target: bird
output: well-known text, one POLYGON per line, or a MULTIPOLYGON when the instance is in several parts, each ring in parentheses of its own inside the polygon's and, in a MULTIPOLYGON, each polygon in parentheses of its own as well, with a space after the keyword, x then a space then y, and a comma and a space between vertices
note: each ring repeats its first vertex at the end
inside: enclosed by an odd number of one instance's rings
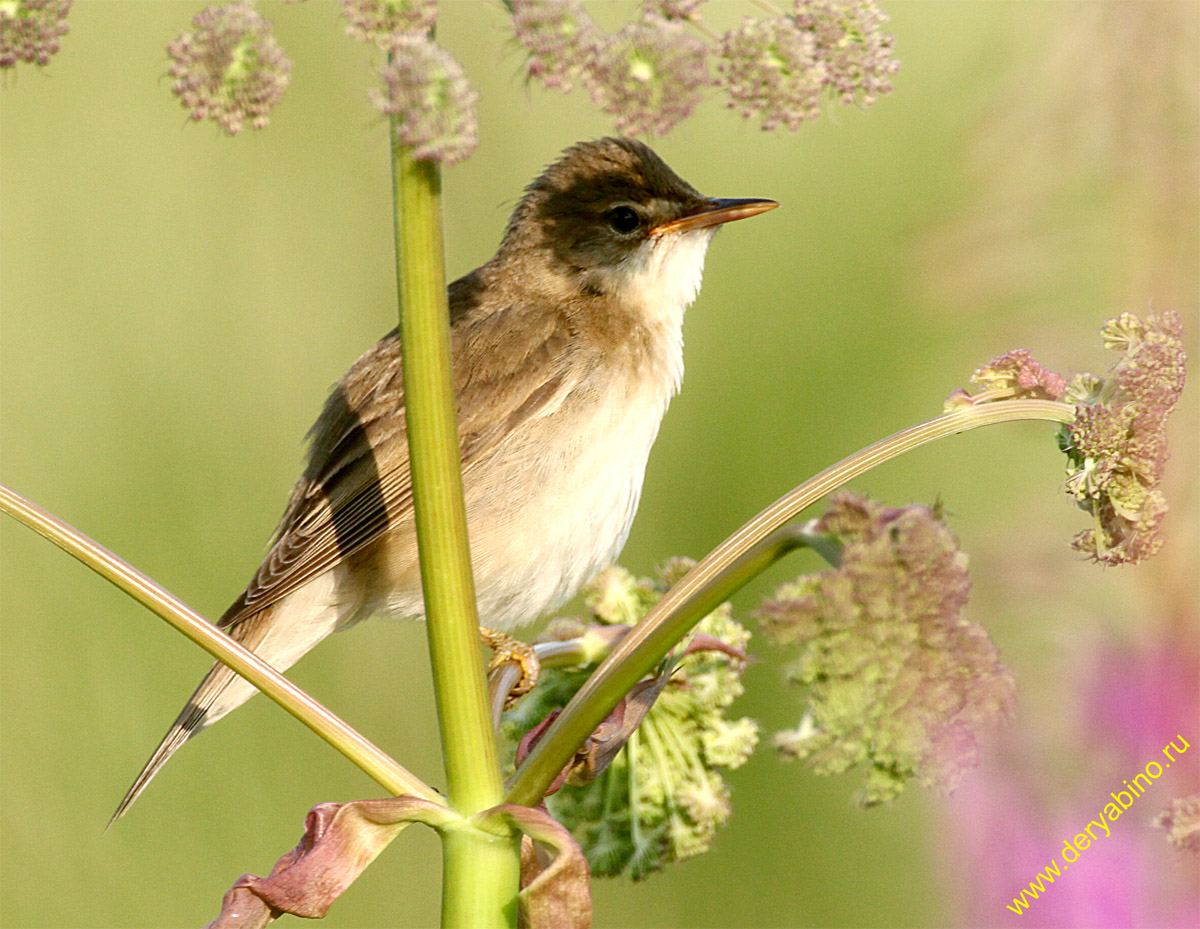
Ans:
MULTIPOLYGON (((683 378, 683 319, 699 291, 707 246, 720 225, 774 209, 779 203, 762 198, 716 199, 703 196, 640 140, 608 136, 572 145, 528 185, 511 214, 494 257, 448 286, 453 373, 469 543, 480 621, 495 630, 508 630, 563 603, 621 552, 638 506, 647 460, 665 413, 683 378)), ((261 567, 216 625, 282 672, 329 635, 376 613, 422 620, 424 611, 414 522, 399 335, 394 329, 358 359, 336 383, 309 434, 308 456, 261 567)), ((109 825, 124 814, 183 743, 245 702, 257 689, 219 662, 207 673, 122 800, 109 825)))

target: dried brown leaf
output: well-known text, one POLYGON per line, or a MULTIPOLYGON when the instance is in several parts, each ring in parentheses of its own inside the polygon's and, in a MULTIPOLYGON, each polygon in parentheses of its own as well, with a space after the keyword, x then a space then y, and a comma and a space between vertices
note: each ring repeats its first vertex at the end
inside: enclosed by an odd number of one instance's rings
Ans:
POLYGON ((437 826, 446 822, 455 815, 443 805, 412 796, 379 799, 320 804, 309 811, 305 823, 305 832, 297 846, 278 860, 267 878, 245 873, 224 896, 221 913, 206 929, 260 929, 284 913, 310 918, 322 918, 336 899, 401 831, 415 821, 437 826))
POLYGON ((589 929, 592 923, 592 907, 590 893, 590 869, 582 850, 568 829, 552 817, 544 807, 533 808, 504 803, 483 815, 500 814, 524 833, 521 856, 520 925, 528 929, 589 929))

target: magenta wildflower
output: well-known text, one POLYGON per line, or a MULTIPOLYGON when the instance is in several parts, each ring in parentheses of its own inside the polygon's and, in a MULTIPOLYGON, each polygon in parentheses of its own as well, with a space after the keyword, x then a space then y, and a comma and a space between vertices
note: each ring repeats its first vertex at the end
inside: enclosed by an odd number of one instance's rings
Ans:
POLYGON ((168 74, 175 79, 172 88, 194 121, 211 119, 230 135, 239 133, 247 121, 255 129, 264 128, 289 83, 290 63, 271 34, 271 23, 244 0, 223 6, 209 6, 194 17, 191 31, 184 33, 166 47, 172 62, 168 74))
POLYGON ((423 35, 398 37, 389 49, 389 62, 379 71, 384 87, 371 91, 371 100, 385 114, 398 117, 396 131, 402 144, 411 147, 417 160, 435 161, 445 165, 456 164, 470 155, 477 143, 478 126, 476 112, 477 93, 471 89, 461 67, 451 54, 423 35))
POLYGON ((14 68, 19 61, 45 66, 60 47, 60 38, 70 30, 66 19, 73 0, 8 0, 0 3, 0 68, 14 68))
MULTIPOLYGON (((1063 656, 1055 692, 1070 721, 1048 739, 1042 723, 1009 728, 978 769, 944 805, 944 831, 932 844, 942 852, 941 872, 952 882, 951 900, 958 899, 956 925, 997 927, 1089 927, 1093 929, 1125 929, 1132 926, 1193 927, 1200 908, 1200 890, 1195 861, 1183 861, 1148 822, 1170 797, 1194 794, 1197 770, 1193 761, 1165 765, 1164 745, 1171 743, 1176 760, 1192 759, 1198 699, 1193 615, 1184 606, 1183 626, 1171 633, 1170 624, 1144 623, 1132 640, 1108 643, 1096 654, 1086 639, 1076 638, 1063 656), (1090 826, 1097 840, 1063 870, 1064 877, 1033 899, 1019 896, 1053 859, 1064 866, 1060 852, 1070 838, 1106 816, 1110 832, 1090 826), (1113 797, 1153 760, 1164 763, 1162 775, 1143 796, 1113 797), (1063 765, 1067 759, 1087 759, 1085 764, 1063 765), (1187 738, 1192 746, 1180 757, 1187 738)), ((1170 831, 1178 824, 1174 818, 1160 824, 1170 831)))

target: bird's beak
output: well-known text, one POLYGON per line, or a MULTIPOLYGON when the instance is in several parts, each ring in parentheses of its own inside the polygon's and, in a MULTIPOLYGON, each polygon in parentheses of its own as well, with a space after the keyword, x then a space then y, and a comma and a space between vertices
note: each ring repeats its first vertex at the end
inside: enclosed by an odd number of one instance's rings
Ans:
POLYGON ((750 217, 777 208, 780 203, 768 199, 751 198, 747 199, 711 199, 699 210, 688 215, 650 229, 650 235, 655 236, 669 232, 674 233, 683 233, 750 217))

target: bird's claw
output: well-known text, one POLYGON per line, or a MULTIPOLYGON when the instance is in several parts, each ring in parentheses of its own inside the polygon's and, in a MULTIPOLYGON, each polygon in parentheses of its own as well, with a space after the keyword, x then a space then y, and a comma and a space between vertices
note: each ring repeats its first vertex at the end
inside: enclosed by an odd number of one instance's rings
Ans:
POLYGON ((493 656, 487 668, 489 677, 507 662, 511 661, 517 664, 521 671, 521 678, 509 691, 504 704, 506 709, 516 703, 519 698, 534 688, 540 676, 540 661, 533 646, 501 632, 481 626, 480 633, 483 643, 492 650, 493 656))

